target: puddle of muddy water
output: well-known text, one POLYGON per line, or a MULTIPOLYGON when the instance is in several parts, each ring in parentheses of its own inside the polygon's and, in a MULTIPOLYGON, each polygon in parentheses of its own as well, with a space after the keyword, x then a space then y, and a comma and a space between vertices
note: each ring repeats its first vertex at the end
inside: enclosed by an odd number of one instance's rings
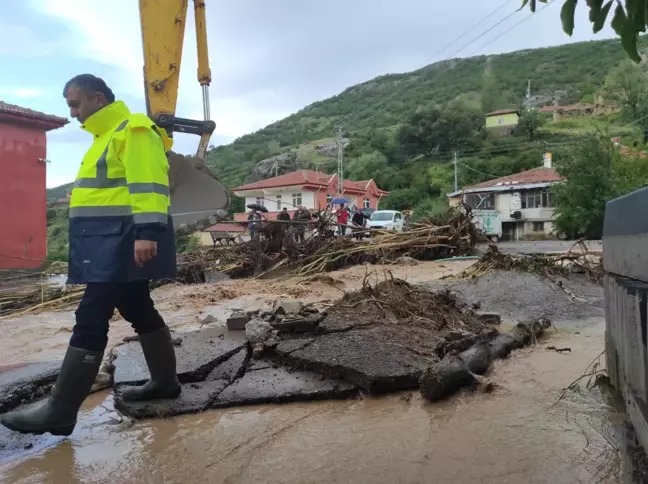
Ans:
POLYGON ((106 395, 93 395, 89 400, 77 431, 70 439, 15 437, 6 432, 0 433, 0 482, 17 484, 130 483, 282 483, 421 483, 482 484, 561 483, 615 484, 622 481, 622 454, 617 433, 623 419, 617 408, 596 389, 570 393, 554 406, 563 388, 578 377, 603 346, 603 330, 601 321, 587 336, 557 333, 533 349, 522 350, 509 360, 498 362, 489 378, 499 386, 493 394, 463 394, 442 404, 427 404, 415 393, 356 400, 252 407, 205 413, 160 421, 119 422, 106 395), (544 349, 548 344, 571 347, 571 353, 560 354, 544 349))

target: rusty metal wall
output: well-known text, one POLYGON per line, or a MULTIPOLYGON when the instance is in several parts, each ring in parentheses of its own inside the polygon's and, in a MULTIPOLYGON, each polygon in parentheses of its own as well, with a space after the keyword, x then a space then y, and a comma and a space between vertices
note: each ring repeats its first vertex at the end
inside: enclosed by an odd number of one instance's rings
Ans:
POLYGON ((627 414, 636 431, 638 440, 648 450, 648 347, 647 343, 648 301, 648 216, 644 215, 648 201, 648 189, 645 188, 607 203, 603 233, 603 258, 606 275, 604 279, 606 323, 605 349, 607 370, 612 384, 623 395, 627 414))

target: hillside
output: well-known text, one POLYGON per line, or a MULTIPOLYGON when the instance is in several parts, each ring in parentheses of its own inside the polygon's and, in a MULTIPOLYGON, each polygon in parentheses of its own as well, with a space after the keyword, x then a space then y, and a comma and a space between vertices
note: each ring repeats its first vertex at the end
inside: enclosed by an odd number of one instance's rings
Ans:
MULTIPOLYGON (((233 186, 248 179, 255 164, 272 155, 300 150, 325 140, 332 141, 338 126, 342 126, 353 147, 358 138, 376 131, 382 132, 388 137, 419 107, 431 104, 443 104, 462 95, 479 101, 484 85, 484 73, 489 72, 497 81, 497 88, 502 94, 498 108, 517 107, 523 99, 530 79, 533 98, 539 105, 551 104, 552 98, 557 97, 561 105, 580 101, 592 103, 603 85, 605 76, 626 57, 618 40, 604 40, 508 53, 501 55, 442 61, 409 73, 385 75, 347 89, 335 97, 308 106, 300 111, 257 132, 242 137, 229 145, 216 148, 209 153, 209 164, 227 185, 233 186)), ((293 162, 289 168, 326 163, 327 157, 293 162)), ((640 44, 645 47, 648 43, 643 37, 640 44)))
MULTIPOLYGON (((309 105, 300 111, 257 132, 243 136, 229 145, 214 148, 207 153, 207 162, 219 179, 228 187, 302 168, 316 168, 331 172, 336 168, 336 136, 338 127, 342 127, 345 146, 345 172, 347 177, 363 179, 373 177, 381 187, 392 192, 384 207, 409 208, 422 204, 429 209, 444 204, 443 193, 453 189, 453 166, 450 161, 456 152, 462 163, 458 175, 460 186, 538 166, 544 152, 551 149, 555 159, 560 159, 560 152, 578 141, 594 127, 607 130, 614 135, 635 136, 638 126, 628 126, 629 118, 619 113, 553 121, 549 114, 520 123, 532 129, 520 129, 511 136, 500 138, 492 136, 484 129, 484 112, 504 108, 519 108, 525 101, 527 85, 531 80, 530 105, 537 107, 554 104, 593 103, 599 98, 606 78, 626 57, 619 41, 614 39, 439 62, 409 73, 385 75, 349 88, 332 98, 309 105), (417 131, 425 131, 426 140, 412 138, 417 131)), ((66 187, 48 190, 48 199, 64 196, 66 187)), ((641 37, 640 46, 645 49, 648 45, 647 37, 641 37)))

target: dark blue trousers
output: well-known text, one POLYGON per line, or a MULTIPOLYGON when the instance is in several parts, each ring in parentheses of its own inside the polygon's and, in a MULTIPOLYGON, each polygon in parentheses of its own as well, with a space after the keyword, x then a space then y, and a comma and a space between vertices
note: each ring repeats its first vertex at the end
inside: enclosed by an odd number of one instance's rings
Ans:
POLYGON ((116 308, 125 320, 131 324, 137 334, 144 334, 156 331, 165 327, 165 322, 156 309, 150 295, 149 284, 147 280, 126 283, 89 283, 76 311, 76 322, 70 342, 70 346, 91 351, 104 351, 108 340, 109 322, 113 315, 116 308))

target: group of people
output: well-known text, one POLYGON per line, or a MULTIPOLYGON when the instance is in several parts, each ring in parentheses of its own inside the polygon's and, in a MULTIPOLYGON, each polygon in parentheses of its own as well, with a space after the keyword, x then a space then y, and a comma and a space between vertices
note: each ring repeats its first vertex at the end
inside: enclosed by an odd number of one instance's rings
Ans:
MULTIPOLYGON (((338 210, 334 213, 340 235, 345 236, 349 227, 349 220, 351 221, 353 233, 353 237, 361 240, 364 234, 360 228, 366 227, 366 222, 370 217, 360 210, 355 207, 351 210, 347 205, 341 204, 338 210)), ((299 205, 292 216, 285 206, 278 215, 277 220, 284 222, 299 222, 292 227, 295 237, 298 242, 304 242, 307 223, 311 221, 312 215, 310 211, 302 205, 299 205)), ((257 239, 262 222, 266 219, 265 215, 258 209, 252 208, 248 216, 248 228, 250 232, 251 239, 257 239)))
POLYGON ((351 222, 354 227, 353 230, 353 235, 356 239, 361 240, 364 234, 363 231, 355 228, 356 227, 364 228, 366 226, 366 222, 370 217, 356 207, 354 207, 352 213, 348 206, 341 204, 339 209, 336 213, 337 222, 339 227, 340 236, 346 235, 346 230, 348 226, 349 218, 351 218, 351 222))
MULTIPOLYGON (((304 242, 305 240, 306 222, 310 222, 311 218, 311 214, 309 210, 300 204, 293 214, 292 221, 301 222, 294 225, 295 238, 299 242, 304 242)), ((248 227, 250 231, 251 239, 257 239, 259 234, 259 229, 261 226, 262 221, 266 220, 265 214, 253 207, 248 215, 248 227)), ((285 222, 291 222, 291 217, 286 206, 277 216, 277 220, 285 222)))

